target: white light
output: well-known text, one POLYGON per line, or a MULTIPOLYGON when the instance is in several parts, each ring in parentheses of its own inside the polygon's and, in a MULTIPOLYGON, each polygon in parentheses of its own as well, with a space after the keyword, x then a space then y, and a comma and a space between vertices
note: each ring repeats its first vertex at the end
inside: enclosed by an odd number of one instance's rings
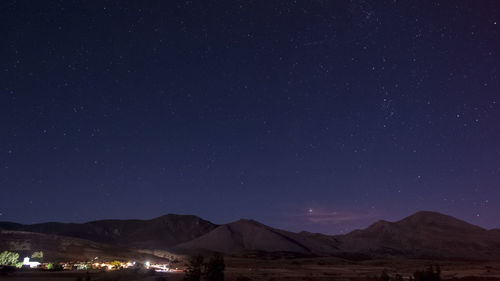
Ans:
POLYGON ((23 265, 28 266, 31 268, 35 268, 39 266, 40 264, 40 262, 31 262, 29 257, 25 257, 23 260, 23 265))

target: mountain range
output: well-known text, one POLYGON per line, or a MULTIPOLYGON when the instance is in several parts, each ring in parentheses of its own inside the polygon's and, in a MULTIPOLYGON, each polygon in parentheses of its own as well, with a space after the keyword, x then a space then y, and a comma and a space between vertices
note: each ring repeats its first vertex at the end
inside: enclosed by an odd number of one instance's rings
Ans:
POLYGON ((51 258, 84 260, 97 256, 108 258, 171 258, 177 254, 189 254, 207 252, 219 252, 229 255, 252 255, 333 256, 363 259, 396 256, 415 258, 440 258, 495 259, 500 258, 500 229, 487 230, 441 213, 422 211, 396 222, 379 221, 364 229, 354 231, 344 235, 328 235, 306 232, 297 233, 273 228, 253 220, 242 219, 231 223, 218 225, 191 215, 178 215, 170 214, 149 220, 103 220, 79 224, 73 223, 46 223, 26 225, 9 222, 0 222, 0 250, 18 251, 27 253, 42 250, 51 258))

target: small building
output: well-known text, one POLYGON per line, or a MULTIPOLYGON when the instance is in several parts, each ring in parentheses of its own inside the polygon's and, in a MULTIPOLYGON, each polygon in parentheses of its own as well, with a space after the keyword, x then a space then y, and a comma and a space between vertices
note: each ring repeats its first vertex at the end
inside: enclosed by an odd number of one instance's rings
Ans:
POLYGON ((40 264, 40 262, 36 261, 30 261, 30 258, 29 257, 25 257, 23 261, 23 266, 29 267, 28 266, 31 268, 37 268, 40 264))

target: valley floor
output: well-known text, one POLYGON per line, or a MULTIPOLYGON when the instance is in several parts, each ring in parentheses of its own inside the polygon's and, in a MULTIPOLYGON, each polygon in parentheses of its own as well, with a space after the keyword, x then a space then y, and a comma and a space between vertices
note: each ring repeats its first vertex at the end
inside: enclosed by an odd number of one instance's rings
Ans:
MULTIPOLYGON (((370 277, 379 276, 384 269, 391 275, 400 274, 405 277, 410 276, 415 270, 424 270, 429 264, 439 264, 442 270, 442 276, 444 280, 462 280, 471 281, 475 280, 488 281, 500 281, 500 262, 444 261, 394 259, 388 260, 376 260, 356 262, 348 261, 335 258, 276 259, 271 260, 240 258, 226 258, 226 281, 261 281, 298 280, 317 281, 338 280, 359 281, 366 280, 370 277)), ((124 270, 125 271, 97 272, 99 271, 90 272, 91 281, 178 281, 183 280, 184 276, 183 272, 171 273, 158 273, 153 276, 145 274, 139 274, 124 270)), ((20 271, 7 276, 0 276, 0 280, 21 281, 75 281, 80 277, 85 281, 85 272, 79 271, 46 272, 32 271, 24 272, 20 271)))
MULTIPOLYGON (((165 280, 172 281, 182 281, 184 277, 184 272, 166 273, 156 273, 154 276, 146 274, 139 274, 124 270, 125 271, 112 271, 108 272, 96 271, 90 271, 89 275, 92 281, 161 281, 165 280)), ((62 271, 58 272, 38 271, 27 271, 23 272, 21 271, 5 276, 0 276, 0 280, 11 281, 71 281, 80 280, 84 281, 86 277, 86 271, 62 271)))
POLYGON ((450 280, 473 276, 475 277, 469 280, 495 280, 500 281, 500 262, 446 261, 418 260, 400 259, 363 261, 357 262, 343 260, 336 258, 283 259, 270 260, 242 259, 234 258, 226 261, 227 266, 226 273, 226 280, 246 280, 266 280, 307 280, 311 281, 342 280, 365 280, 370 277, 379 276, 385 269, 390 276, 399 274, 405 277, 410 277, 416 270, 424 270, 430 265, 437 264, 441 267, 443 279, 450 280))

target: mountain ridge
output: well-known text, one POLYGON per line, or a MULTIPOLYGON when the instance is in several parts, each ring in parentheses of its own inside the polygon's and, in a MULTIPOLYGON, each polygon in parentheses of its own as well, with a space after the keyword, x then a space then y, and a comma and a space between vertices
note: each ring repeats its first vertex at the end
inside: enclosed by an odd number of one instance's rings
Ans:
POLYGON ((25 225, 8 222, 0 222, 0 229, 34 232, 79 238, 101 243, 114 244, 135 248, 157 249, 159 245, 162 248, 168 248, 175 244, 181 243, 195 238, 204 234, 217 227, 217 225, 193 215, 184 215, 168 214, 148 220, 114 220, 110 219, 93 221, 84 223, 67 223, 51 222, 25 225))
POLYGON ((168 214, 148 220, 99 220, 80 224, 55 222, 27 225, 10 222, 0 222, 0 230, 24 231, 47 234, 64 237, 73 237, 101 245, 109 245, 109 249, 121 248, 158 250, 186 254, 201 252, 219 252, 231 255, 244 255, 248 253, 291 253, 310 256, 354 256, 375 257, 394 256, 417 257, 453 257, 481 259, 500 258, 500 229, 485 229, 448 215, 429 211, 421 211, 396 221, 379 220, 364 229, 360 229, 341 235, 329 235, 304 231, 297 233, 271 227, 251 219, 242 219, 225 224, 217 225, 193 215, 184 215, 168 214))

